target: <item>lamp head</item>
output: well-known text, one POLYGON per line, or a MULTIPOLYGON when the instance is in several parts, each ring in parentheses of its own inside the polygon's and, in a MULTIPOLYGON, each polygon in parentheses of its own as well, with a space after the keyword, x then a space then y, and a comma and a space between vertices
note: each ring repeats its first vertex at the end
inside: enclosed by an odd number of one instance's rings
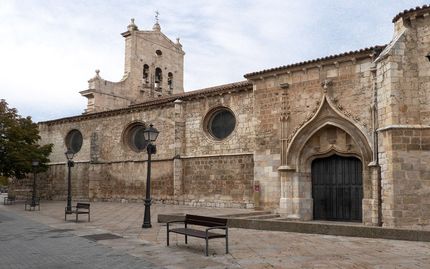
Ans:
POLYGON ((70 149, 68 149, 65 153, 67 160, 70 161, 73 159, 75 152, 70 149))
POLYGON ((35 167, 39 166, 39 160, 32 160, 32 167, 35 167))
POLYGON ((155 142, 158 136, 159 132, 156 128, 155 129, 151 123, 149 127, 150 128, 146 128, 143 133, 144 133, 144 136, 145 140, 151 143, 151 142, 155 142))

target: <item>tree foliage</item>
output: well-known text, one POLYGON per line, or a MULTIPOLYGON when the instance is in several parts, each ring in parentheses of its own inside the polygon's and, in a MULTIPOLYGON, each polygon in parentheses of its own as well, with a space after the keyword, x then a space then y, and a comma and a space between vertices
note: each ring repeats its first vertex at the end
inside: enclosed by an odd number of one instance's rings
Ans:
POLYGON ((19 178, 24 178, 26 174, 32 171, 32 160, 38 160, 40 164, 37 170, 39 172, 47 170, 48 157, 52 150, 53 145, 51 144, 40 146, 38 143, 40 138, 37 124, 32 122, 31 117, 21 117, 15 108, 9 108, 7 103, 4 99, 0 99, 0 175, 2 176, 19 178))

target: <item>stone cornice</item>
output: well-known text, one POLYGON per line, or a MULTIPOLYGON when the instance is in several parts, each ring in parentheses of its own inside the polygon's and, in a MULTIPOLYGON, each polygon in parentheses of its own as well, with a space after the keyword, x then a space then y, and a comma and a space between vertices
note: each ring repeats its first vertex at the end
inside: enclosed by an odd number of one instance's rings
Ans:
POLYGON ((377 132, 381 132, 390 130, 395 129, 430 129, 430 125, 387 125, 389 126, 382 127, 378 129, 377 128, 377 132))

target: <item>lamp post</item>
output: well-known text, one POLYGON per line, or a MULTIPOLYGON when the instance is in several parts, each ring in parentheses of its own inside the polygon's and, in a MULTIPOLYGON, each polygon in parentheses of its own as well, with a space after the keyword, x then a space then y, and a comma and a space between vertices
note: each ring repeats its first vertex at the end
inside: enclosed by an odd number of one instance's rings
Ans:
POLYGON ((75 166, 74 165, 73 159, 74 155, 74 151, 73 151, 70 149, 68 149, 65 153, 67 159, 68 173, 68 188, 67 199, 67 203, 66 212, 71 212, 72 208, 71 203, 71 167, 75 166))
POLYGON ((152 227, 151 222, 150 207, 152 202, 150 194, 150 190, 151 164, 151 155, 156 153, 156 146, 151 142, 155 142, 158 136, 159 132, 156 128, 155 129, 151 123, 150 127, 145 129, 143 133, 144 133, 144 137, 147 142, 147 154, 148 154, 147 173, 146 192, 145 203, 144 219, 143 221, 142 228, 150 228, 152 227))
POLYGON ((33 175, 33 187, 32 194, 31 207, 35 208, 36 204, 36 170, 39 165, 39 161, 38 160, 34 160, 32 161, 33 175))

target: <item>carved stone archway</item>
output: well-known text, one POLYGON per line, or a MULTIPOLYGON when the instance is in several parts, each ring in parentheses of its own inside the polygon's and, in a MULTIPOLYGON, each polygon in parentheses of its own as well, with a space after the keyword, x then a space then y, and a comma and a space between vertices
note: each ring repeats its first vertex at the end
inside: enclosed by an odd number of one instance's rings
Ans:
POLYGON ((368 164, 372 162, 372 152, 369 139, 365 134, 365 130, 343 115, 332 105, 325 94, 319 107, 314 116, 296 132, 288 146, 286 154, 286 163, 279 168, 281 180, 281 188, 280 213, 291 219, 311 220, 313 215, 313 209, 311 171, 311 164, 314 159, 325 157, 335 154, 343 156, 354 156, 361 160, 363 167, 363 223, 372 225, 376 225, 375 211, 377 211, 377 197, 375 197, 375 177, 377 174, 368 164))

